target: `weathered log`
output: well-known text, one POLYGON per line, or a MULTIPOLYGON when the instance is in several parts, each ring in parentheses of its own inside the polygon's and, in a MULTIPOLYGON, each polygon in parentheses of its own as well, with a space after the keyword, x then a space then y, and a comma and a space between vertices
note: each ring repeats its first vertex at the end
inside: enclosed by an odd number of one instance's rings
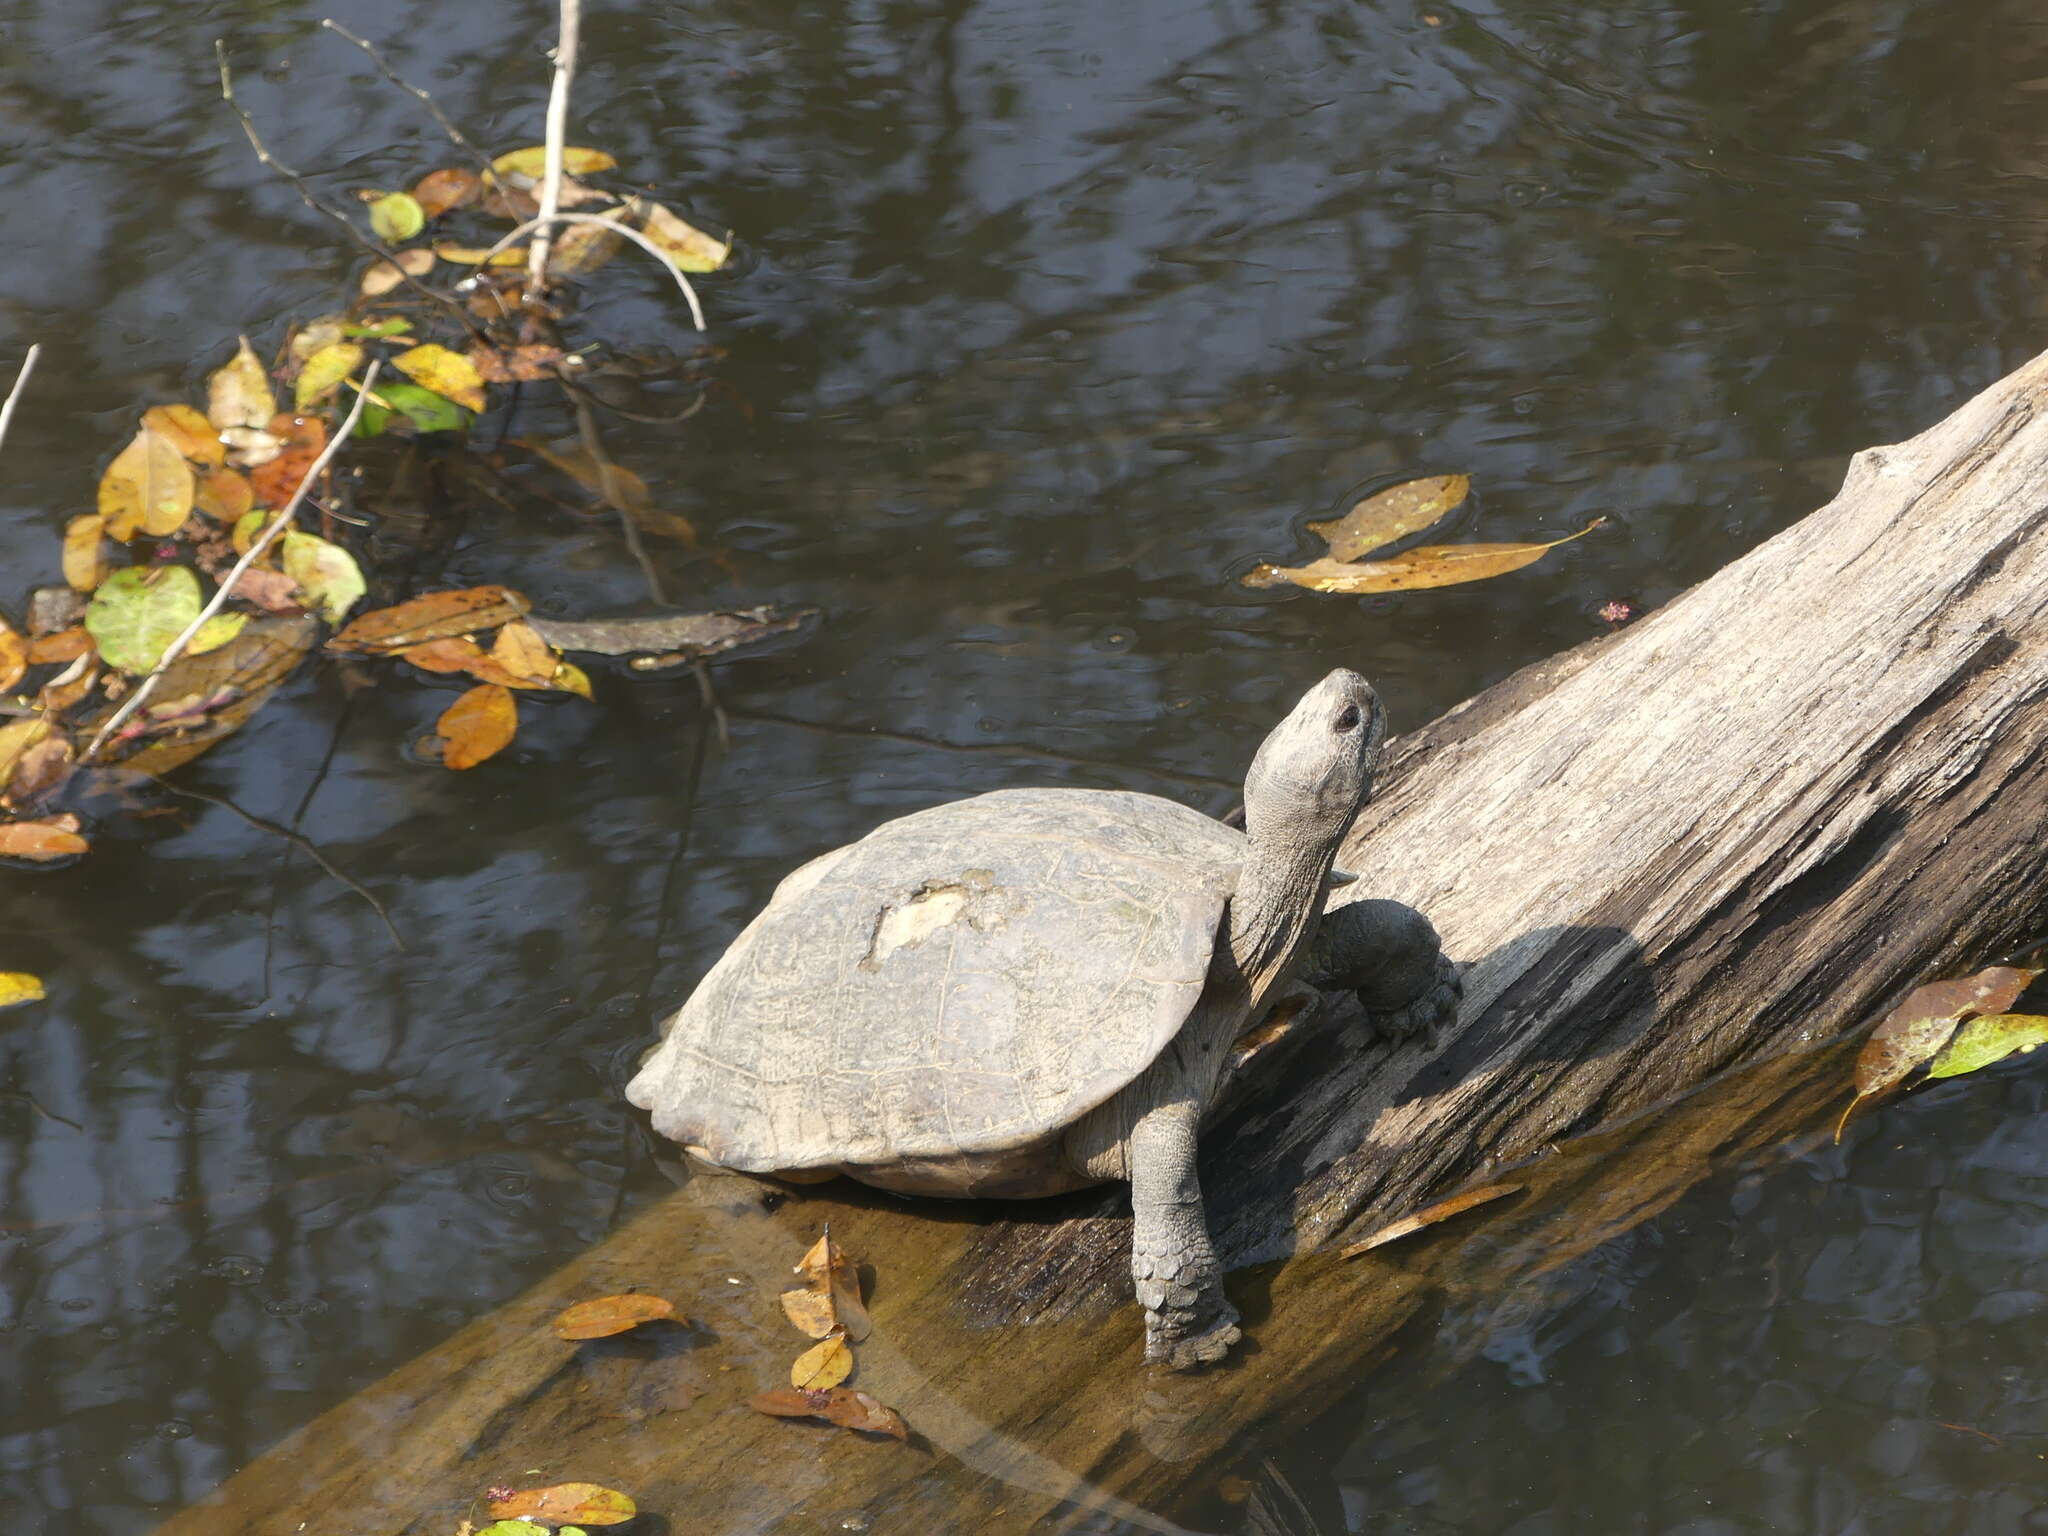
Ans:
POLYGON ((1144 1372, 1124 1268, 1128 1226, 1113 1195, 1003 1208, 899 1203, 834 1184, 768 1200, 747 1180, 704 1176, 523 1297, 303 1429, 163 1530, 168 1535, 343 1529, 364 1534, 449 1530, 487 1484, 575 1478, 613 1484, 691 1532, 827 1529, 839 1510, 867 1509, 876 1532, 1021 1529, 1065 1499, 1093 1506, 1139 1529, 1172 1530, 1189 1456, 1211 1455, 1277 1410, 1330 1401, 1446 1277, 1480 1285, 1517 1269, 1509 1260, 1455 1264, 1430 1236, 1349 1262, 1330 1255, 1380 1222, 1578 1132, 1627 1120, 1738 1063, 1765 1061, 1727 1089, 1602 1138, 1638 1149, 1615 1171, 1589 1176, 1576 1151, 1505 1174, 1530 1189, 1445 1231, 1522 1232, 1556 1259, 1676 1199, 1720 1149, 1756 1147, 1806 1121, 1841 1073, 1839 1053, 1786 1054, 1866 1022, 1916 977, 2015 942, 2037 918, 2048 849, 2038 830, 2048 766, 2048 431, 2044 356, 1908 443, 1858 454, 1835 501, 1632 628, 1521 673, 1405 740, 1342 862, 1366 877, 1355 890, 1421 906, 1468 969, 1466 1011, 1438 1050, 1358 1046, 1337 1019, 1299 1028, 1204 1138, 1207 1199, 1253 1346, 1225 1370, 1169 1379, 1144 1372), (861 1386, 899 1408, 922 1438, 907 1447, 750 1415, 742 1405, 801 1345, 774 1301, 791 1264, 827 1217, 841 1243, 873 1267, 875 1338, 859 1348, 861 1386), (688 1332, 600 1348, 555 1342, 544 1320, 567 1301, 632 1286, 661 1291, 698 1319, 688 1332))

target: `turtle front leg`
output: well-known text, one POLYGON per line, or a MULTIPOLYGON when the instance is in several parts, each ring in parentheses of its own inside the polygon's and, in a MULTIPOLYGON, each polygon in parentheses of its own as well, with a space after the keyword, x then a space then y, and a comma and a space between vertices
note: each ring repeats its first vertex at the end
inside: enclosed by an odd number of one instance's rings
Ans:
POLYGON ((1305 979, 1324 990, 1354 990, 1375 1032, 1399 1040, 1418 1034, 1434 1049, 1439 1026, 1455 1018, 1463 993, 1458 968, 1443 955, 1435 928, 1421 912, 1396 901, 1370 898, 1329 908, 1313 936, 1304 968, 1305 979))
POLYGON ((1211 1245, 1196 1170, 1196 1139, 1201 1108, 1187 1099, 1176 1099, 1149 1107, 1129 1129, 1127 1152, 1134 1221, 1132 1271, 1137 1298, 1146 1311, 1146 1358, 1179 1371, 1220 1360, 1241 1337, 1237 1313, 1225 1296, 1221 1270, 1211 1245))

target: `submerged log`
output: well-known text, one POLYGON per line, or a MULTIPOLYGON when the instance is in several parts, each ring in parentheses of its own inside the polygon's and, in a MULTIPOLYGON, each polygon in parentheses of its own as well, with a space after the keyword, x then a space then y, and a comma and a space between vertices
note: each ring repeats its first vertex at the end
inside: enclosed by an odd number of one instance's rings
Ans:
POLYGON ((1227 1369, 1174 1378, 1146 1372, 1126 1272, 1129 1224, 1116 1194, 1006 1207, 900 1203, 837 1183, 770 1198, 748 1180, 704 1175, 539 1286, 306 1427, 163 1529, 164 1536, 344 1529, 362 1536, 452 1530, 487 1485, 576 1479, 622 1487, 677 1531, 826 1530, 861 1509, 875 1532, 1022 1529, 1067 1501, 1142 1530, 1172 1531, 1188 1507, 1188 1457, 1215 1455, 1251 1425, 1332 1402, 1444 1282, 1491 1284, 1566 1258, 1674 1200, 1724 1151, 1754 1148, 1809 1122, 1843 1077, 1842 1051, 1792 1053, 1868 1022, 1913 980, 2011 945, 2038 919, 2048 854, 2039 826, 2048 762, 2048 362, 2040 358, 1911 441, 1858 454, 1835 501, 1633 627, 1519 674, 1404 740, 1341 862, 1366 877, 1352 890, 1420 906, 1468 968, 1465 1012, 1438 1047, 1361 1045, 1342 1017, 1307 1022, 1283 1040, 1206 1135, 1201 1176, 1251 1344, 1227 1369), (918 1433, 909 1447, 748 1413, 746 1396, 778 1383, 804 1340, 784 1324, 775 1296, 822 1221, 872 1270, 874 1328, 854 1383, 899 1409, 918 1433), (696 1320, 662 1337, 574 1347, 551 1338, 545 1320, 569 1301, 633 1287, 658 1290, 696 1320), (1489 1245, 1420 1237, 1348 1262, 1335 1249, 1455 1187, 1495 1179, 1528 1186, 1443 1228, 1489 1245), (1557 1140, 1636 1118, 1590 1143, 1626 1149, 1596 1175, 1578 1149, 1539 1158, 1557 1140), (1743 1062, 1731 1086, 1654 1117, 1642 1113, 1743 1062))

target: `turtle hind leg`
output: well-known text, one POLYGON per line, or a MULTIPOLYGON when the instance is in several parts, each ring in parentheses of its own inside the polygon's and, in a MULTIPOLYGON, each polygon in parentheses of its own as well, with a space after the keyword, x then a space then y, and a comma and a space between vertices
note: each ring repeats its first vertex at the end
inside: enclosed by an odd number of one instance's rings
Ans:
POLYGON ((1145 1311, 1147 1359, 1181 1371, 1222 1359, 1241 1336, 1237 1313, 1225 1296, 1222 1273, 1210 1242, 1194 1161, 1201 1106, 1183 1097, 1149 1107, 1131 1126, 1128 1148, 1133 1214, 1132 1272, 1137 1298, 1145 1311))

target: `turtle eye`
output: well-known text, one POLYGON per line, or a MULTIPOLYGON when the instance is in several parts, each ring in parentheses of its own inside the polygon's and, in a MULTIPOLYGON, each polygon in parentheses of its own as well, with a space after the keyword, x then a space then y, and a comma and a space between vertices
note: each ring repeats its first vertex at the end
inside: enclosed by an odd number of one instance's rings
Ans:
POLYGON ((1339 733, 1348 732, 1357 728, 1361 720, 1360 711, 1356 704, 1348 704, 1334 722, 1334 729, 1339 733))

